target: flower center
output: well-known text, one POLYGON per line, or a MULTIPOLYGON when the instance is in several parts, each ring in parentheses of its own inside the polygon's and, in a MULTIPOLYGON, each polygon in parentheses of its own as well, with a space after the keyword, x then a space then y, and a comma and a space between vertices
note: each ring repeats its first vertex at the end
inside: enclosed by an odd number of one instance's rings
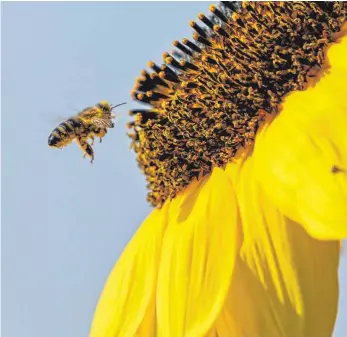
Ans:
POLYGON ((193 35, 195 42, 186 39, 174 42, 180 57, 175 58, 167 53, 163 54, 165 64, 159 66, 149 61, 152 72, 142 71, 141 76, 136 82, 133 95, 136 100, 149 105, 149 109, 130 111, 136 118, 128 125, 134 132, 130 134, 139 165, 147 178, 149 191, 148 200, 155 206, 161 206, 167 198, 172 198, 195 178, 199 178, 211 172, 214 166, 222 167, 231 160, 239 148, 252 145, 259 125, 267 113, 276 113, 284 95, 294 90, 304 90, 309 76, 314 76, 324 61, 324 47, 333 40, 333 34, 339 31, 347 16, 347 2, 242 2, 242 6, 224 1, 221 7, 210 6, 211 17, 199 13, 204 29, 192 20, 190 24, 195 31, 193 35))

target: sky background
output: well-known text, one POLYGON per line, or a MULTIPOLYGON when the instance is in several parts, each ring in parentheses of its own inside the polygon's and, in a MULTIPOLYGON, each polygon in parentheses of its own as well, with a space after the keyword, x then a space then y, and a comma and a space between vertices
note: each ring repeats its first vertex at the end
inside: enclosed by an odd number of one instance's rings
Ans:
MULTIPOLYGON (((2 93, 2 245, 2 337, 87 337, 97 301, 106 279, 122 250, 150 210, 146 202, 145 181, 137 166, 134 153, 129 150, 130 141, 126 135, 127 111, 134 106, 129 93, 141 71, 150 59, 159 63, 163 52, 172 50, 172 40, 191 36, 189 21, 196 18, 198 13, 208 11, 209 2, 93 3, 8 3, 2 3, 2 93), (104 139, 102 144, 95 144, 95 163, 91 166, 88 159, 83 160, 77 145, 73 144, 61 151, 48 148, 47 142, 48 135, 61 119, 68 118, 79 110, 102 100, 107 100, 114 104, 126 101, 129 105, 118 108, 116 112, 121 116, 115 128, 104 139)), ((347 260, 345 251, 341 263, 341 289, 340 314, 334 337, 347 337, 347 312, 347 260)))

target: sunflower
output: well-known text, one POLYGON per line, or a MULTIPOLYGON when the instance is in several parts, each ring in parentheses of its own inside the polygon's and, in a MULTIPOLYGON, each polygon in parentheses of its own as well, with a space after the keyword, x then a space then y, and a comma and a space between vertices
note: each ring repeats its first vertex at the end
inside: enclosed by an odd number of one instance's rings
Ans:
POLYGON ((164 64, 160 66, 150 61, 151 72, 143 71, 136 81, 133 98, 148 105, 148 109, 131 111, 135 121, 130 123, 132 146, 137 154, 137 160, 148 181, 148 199, 155 208, 140 227, 124 251, 109 277, 98 304, 91 330, 91 337, 151 336, 180 337, 218 336, 223 337, 331 337, 337 313, 338 291, 338 269, 341 240, 347 237, 347 26, 347 2, 246 2, 238 3, 224 2, 219 6, 210 6, 211 16, 197 15, 203 26, 191 21, 194 40, 173 41, 179 52, 172 55, 164 53, 164 64))

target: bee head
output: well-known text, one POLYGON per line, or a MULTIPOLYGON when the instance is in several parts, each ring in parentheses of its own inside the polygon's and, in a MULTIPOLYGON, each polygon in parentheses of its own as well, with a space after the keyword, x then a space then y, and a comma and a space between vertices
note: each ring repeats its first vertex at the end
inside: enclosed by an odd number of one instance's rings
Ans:
POLYGON ((110 112, 112 109, 111 105, 106 101, 102 101, 98 104, 97 105, 98 107, 105 112, 110 112))
POLYGON ((106 101, 101 101, 101 102, 97 104, 97 107, 101 109, 104 113, 111 113, 111 117, 114 118, 115 118, 115 115, 112 113, 110 112, 115 108, 119 106, 127 103, 123 103, 115 105, 111 105, 106 101))

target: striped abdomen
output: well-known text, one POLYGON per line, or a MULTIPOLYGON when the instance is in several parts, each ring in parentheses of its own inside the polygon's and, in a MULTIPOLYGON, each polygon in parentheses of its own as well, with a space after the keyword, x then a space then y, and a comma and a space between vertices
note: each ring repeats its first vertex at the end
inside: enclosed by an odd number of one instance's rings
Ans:
POLYGON ((76 134, 80 134, 81 133, 81 129, 85 129, 82 123, 79 119, 75 118, 72 118, 65 121, 60 124, 53 130, 48 139, 48 145, 52 147, 56 147, 61 148, 67 145, 72 142, 72 141, 76 136, 76 134))

